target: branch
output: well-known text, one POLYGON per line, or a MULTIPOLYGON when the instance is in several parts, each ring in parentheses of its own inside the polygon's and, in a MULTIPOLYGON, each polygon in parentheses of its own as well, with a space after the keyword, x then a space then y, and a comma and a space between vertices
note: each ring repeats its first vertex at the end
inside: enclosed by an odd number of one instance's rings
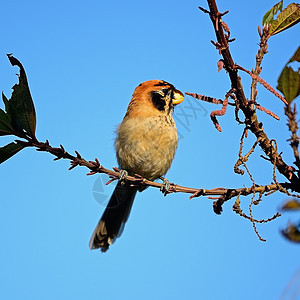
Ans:
MULTIPOLYGON (((268 44, 267 44, 269 36, 269 31, 270 25, 263 27, 263 33, 261 33, 261 29, 258 25, 258 31, 260 38, 260 47, 256 56, 256 64, 255 68, 252 73, 258 77, 262 70, 261 64, 264 56, 267 52, 268 44)), ((255 101, 256 99, 257 92, 256 88, 257 84, 257 79, 253 78, 252 77, 251 89, 251 93, 250 100, 255 101)))
POLYGON ((242 165, 246 166, 245 165, 245 163, 248 161, 249 157, 254 151, 259 141, 258 139, 256 140, 251 148, 246 155, 242 156, 243 145, 244 137, 246 136, 248 129, 249 128, 245 127, 242 135, 240 141, 240 147, 238 155, 239 157, 237 161, 234 166, 234 171, 235 173, 243 175, 245 171, 239 168, 242 165))
POLYGON ((293 190, 300 192, 300 181, 297 175, 292 171, 290 166, 285 163, 272 144, 263 129, 263 124, 259 122, 255 111, 253 108, 253 104, 249 103, 245 96, 240 77, 238 75, 236 67, 229 50, 229 45, 223 30, 221 19, 222 14, 218 10, 215 0, 207 0, 209 8, 209 15, 215 30, 220 53, 223 57, 225 70, 228 72, 231 82, 231 87, 234 88, 238 104, 245 116, 245 122, 247 126, 259 141, 259 144, 261 148, 269 158, 271 162, 276 164, 277 170, 291 182, 293 190))
POLYGON ((210 116, 213 123, 218 131, 220 132, 222 131, 221 127, 218 122, 216 116, 223 116, 226 112, 228 104, 229 105, 236 106, 236 103, 230 103, 228 102, 228 98, 230 97, 235 100, 235 97, 233 93, 233 89, 230 89, 226 94, 224 100, 214 98, 199 94, 186 92, 185 94, 186 94, 195 98, 196 99, 215 104, 222 104, 222 108, 219 110, 215 110, 211 112, 210 116))
POLYGON ((255 80, 261 84, 268 90, 281 100, 285 103, 284 104, 288 105, 288 103, 286 99, 281 95, 273 88, 264 80, 258 76, 254 74, 248 70, 238 65, 235 65, 237 69, 241 70, 245 72, 250 75, 253 80, 255 80))
MULTIPOLYGON (((97 173, 103 173, 108 175, 111 179, 107 184, 119 178, 120 169, 114 167, 113 170, 108 169, 102 166, 97 158, 93 161, 88 161, 85 159, 75 150, 76 156, 72 155, 66 151, 62 145, 59 147, 53 147, 50 145, 48 140, 45 142, 41 142, 37 140, 29 139, 26 142, 22 141, 16 141, 22 144, 26 147, 35 147, 37 151, 47 152, 55 156, 54 160, 56 161, 62 159, 70 160, 71 165, 69 171, 78 166, 83 166, 89 169, 89 173, 86 175, 93 175, 97 173)), ((181 192, 191 194, 190 199, 201 196, 226 196, 227 200, 239 195, 247 196, 254 193, 258 193, 262 194, 279 190, 278 185, 273 184, 258 186, 247 188, 248 187, 230 189, 226 188, 204 189, 186 187, 171 183, 170 188, 167 194, 176 193, 181 192)), ((161 183, 150 181, 137 174, 134 176, 127 176, 126 180, 133 185, 139 185, 155 187, 160 189, 163 185, 161 183)), ((290 188, 290 184, 284 183, 279 183, 286 188, 290 188)))
POLYGON ((217 130, 220 132, 222 131, 221 126, 220 126, 216 117, 217 116, 222 116, 226 113, 228 102, 228 98, 227 96, 223 102, 223 105, 221 109, 220 110, 216 110, 212 111, 210 115, 211 119, 213 122, 217 130))
POLYGON ((299 172, 300 168, 300 163, 298 145, 299 147, 299 136, 297 136, 298 126, 296 119, 297 113, 296 108, 296 104, 294 101, 294 108, 291 107, 291 104, 285 107, 285 114, 288 118, 288 125, 289 129, 291 132, 291 138, 287 141, 290 141, 290 145, 292 148, 294 153, 295 161, 296 162, 294 162, 298 169, 299 172))

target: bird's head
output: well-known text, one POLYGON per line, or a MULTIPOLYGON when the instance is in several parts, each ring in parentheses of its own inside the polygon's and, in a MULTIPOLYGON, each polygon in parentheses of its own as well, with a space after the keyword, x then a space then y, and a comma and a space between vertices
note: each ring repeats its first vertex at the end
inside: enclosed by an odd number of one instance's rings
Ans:
POLYGON ((151 80, 142 83, 138 86, 136 88, 133 94, 132 99, 129 105, 128 110, 128 114, 149 115, 165 114, 169 115, 172 114, 175 105, 179 104, 184 100, 184 96, 182 92, 178 90, 171 84, 165 81, 161 80, 151 80))

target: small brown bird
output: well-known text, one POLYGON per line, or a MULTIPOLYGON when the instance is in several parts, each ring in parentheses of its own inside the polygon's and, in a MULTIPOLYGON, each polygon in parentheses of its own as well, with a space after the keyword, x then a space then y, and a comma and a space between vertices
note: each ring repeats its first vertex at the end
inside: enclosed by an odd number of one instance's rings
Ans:
MULTIPOLYGON (((119 166, 122 170, 126 170, 129 175, 133 175, 138 174, 147 179, 154 180, 164 175, 170 167, 175 154, 178 142, 177 130, 172 115, 174 106, 182 102, 184 98, 183 94, 172 85, 165 81, 159 80, 152 80, 141 83, 135 90, 124 118, 117 131, 117 136, 115 142, 116 154, 119 166)), ((101 218, 94 231, 89 244, 90 249, 95 249, 100 248, 102 252, 107 251, 109 247, 122 233, 125 224, 129 216, 136 193, 139 188, 131 185, 125 181, 119 181, 101 218)))

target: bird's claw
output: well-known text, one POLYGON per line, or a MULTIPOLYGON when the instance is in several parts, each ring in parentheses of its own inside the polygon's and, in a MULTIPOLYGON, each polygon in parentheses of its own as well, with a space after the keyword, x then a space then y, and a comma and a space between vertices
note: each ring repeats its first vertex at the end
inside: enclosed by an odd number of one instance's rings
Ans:
POLYGON ((170 188, 170 184, 169 180, 168 180, 165 178, 163 178, 163 182, 161 186, 160 190, 163 194, 165 197, 169 192, 170 188))
POLYGON ((128 172, 125 170, 120 170, 119 173, 119 180, 122 186, 123 185, 124 185, 128 175, 128 172))

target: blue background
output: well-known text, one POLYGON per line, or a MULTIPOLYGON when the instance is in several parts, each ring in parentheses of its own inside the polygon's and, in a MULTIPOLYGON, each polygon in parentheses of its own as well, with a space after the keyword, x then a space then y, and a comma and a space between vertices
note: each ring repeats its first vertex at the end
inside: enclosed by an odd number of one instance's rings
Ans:
MULTIPOLYGON (((286 241, 279 232, 290 220, 297 221, 299 214, 285 214, 275 221, 258 226, 258 231, 268 242, 259 242, 250 222, 232 212, 233 199, 224 205, 224 211, 221 216, 213 214, 212 201, 204 197, 189 200, 188 194, 175 194, 165 197, 156 189, 150 188, 137 196, 129 221, 121 238, 105 254, 89 250, 88 241, 104 209, 103 204, 113 189, 113 185, 103 186, 107 179, 105 175, 86 176, 87 169, 78 167, 70 173, 68 161, 53 162, 51 155, 26 149, 1 165, 0 218, 0 299, 300 299, 299 246, 286 241)), ((213 28, 208 16, 198 10, 197 5, 207 7, 206 1, 183 1, 155 0, 150 2, 136 1, 29 1, 3 1, 0 5, 0 78, 1 88, 8 97, 15 82, 18 69, 10 66, 5 54, 12 52, 24 64, 38 115, 37 136, 42 141, 48 139, 53 146, 63 145, 70 152, 78 151, 88 160, 98 159, 107 169, 117 165, 113 145, 115 127, 122 120, 134 88, 141 82, 151 79, 165 79, 184 92, 195 92, 222 99, 231 86, 224 70, 218 73, 216 64, 220 57, 209 40, 215 40, 213 28)), ((223 132, 216 132, 208 113, 220 107, 188 98, 174 112, 180 137, 177 154, 167 177, 170 181, 184 186, 204 188, 252 186, 247 175, 241 176, 233 173, 233 166, 238 156, 239 141, 243 128, 234 121, 234 109, 229 106, 227 114, 219 119, 223 132)), ((220 11, 231 10, 224 18, 236 40, 230 47, 235 62, 249 69, 254 68, 259 39, 257 31, 263 16, 276 2, 270 0, 254 1, 218 1, 220 11)), ((265 57, 261 76, 274 86, 283 67, 299 46, 299 25, 269 39, 269 52, 265 57)), ((258 111, 258 116, 270 138, 277 138, 279 151, 290 165, 293 161, 292 152, 286 141, 289 137, 281 101, 259 86, 258 102, 280 116, 281 120, 277 121, 258 111)), ((272 165, 259 157, 263 152, 258 148, 247 163, 258 185, 272 182, 272 165)), ((277 193, 264 199, 260 205, 254 208, 254 216, 259 219, 271 217, 286 199, 285 195, 277 193)), ((241 74, 245 91, 248 96, 251 82, 247 74, 241 74)), ((247 214, 251 198, 242 197, 242 207, 247 214)), ((250 134, 245 144, 245 151, 250 148, 255 139, 250 134)), ((12 137, 1 137, 1 146, 10 141, 12 137)), ((286 6, 292 1, 284 1, 286 6)))

